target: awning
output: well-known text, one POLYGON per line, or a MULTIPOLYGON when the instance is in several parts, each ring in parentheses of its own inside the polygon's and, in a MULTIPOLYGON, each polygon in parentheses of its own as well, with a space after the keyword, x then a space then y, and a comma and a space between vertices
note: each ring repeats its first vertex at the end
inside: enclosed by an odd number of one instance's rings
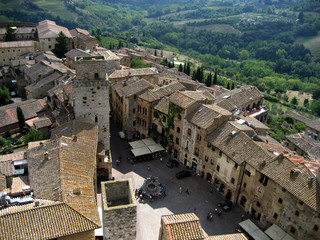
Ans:
POLYGON ((246 220, 239 223, 239 224, 253 239, 258 240, 270 240, 270 238, 261 230, 249 219, 246 220))
POLYGON ((141 140, 130 142, 129 143, 130 147, 131 145, 132 150, 131 150, 135 157, 140 156, 148 154, 154 153, 165 150, 160 144, 155 143, 155 142, 152 138, 149 138, 141 140))
POLYGON ((288 234, 281 228, 278 225, 274 224, 268 228, 265 232, 271 239, 276 240, 296 240, 288 234))

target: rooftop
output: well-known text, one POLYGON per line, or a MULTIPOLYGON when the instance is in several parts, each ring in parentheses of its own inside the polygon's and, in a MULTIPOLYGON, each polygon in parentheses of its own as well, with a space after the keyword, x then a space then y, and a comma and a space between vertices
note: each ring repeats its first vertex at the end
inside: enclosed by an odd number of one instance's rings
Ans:
POLYGON ((68 38, 72 38, 72 37, 68 29, 64 27, 56 25, 55 21, 45 20, 40 22, 39 21, 37 28, 39 38, 55 38, 58 36, 59 32, 63 32, 66 37, 68 38))
POLYGON ((109 79, 113 79, 130 77, 137 76, 158 75, 158 70, 157 72, 156 68, 142 68, 134 69, 130 68, 128 69, 116 70, 111 74, 109 75, 109 79))
POLYGON ((180 239, 189 240, 194 240, 203 239, 205 238, 200 222, 199 218, 193 213, 185 213, 187 214, 167 215, 161 217, 161 222, 163 223, 165 230, 164 230, 167 234, 168 239, 171 240, 182 240, 180 239))

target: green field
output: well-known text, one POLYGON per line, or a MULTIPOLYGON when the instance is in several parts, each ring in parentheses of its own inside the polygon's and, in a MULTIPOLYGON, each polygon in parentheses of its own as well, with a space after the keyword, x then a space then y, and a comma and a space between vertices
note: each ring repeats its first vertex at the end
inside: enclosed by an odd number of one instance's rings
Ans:
POLYGON ((91 5, 93 6, 88 6, 85 8, 86 10, 95 14, 99 16, 104 16, 117 11, 118 10, 109 6, 103 5, 91 5))
POLYGON ((75 20, 78 16, 77 14, 67 9, 63 1, 51 0, 47 0, 45 1, 40 1, 34 2, 37 6, 45 10, 49 13, 54 14, 52 15, 57 15, 64 19, 71 20, 75 20))
POLYGON ((316 57, 320 57, 320 31, 319 31, 317 36, 311 37, 307 37, 299 38, 295 41, 302 44, 307 48, 310 49, 311 53, 316 57))
POLYGON ((231 34, 241 34, 241 32, 240 31, 236 29, 232 26, 228 24, 209 24, 211 25, 201 26, 192 26, 188 27, 188 29, 192 29, 199 30, 205 29, 214 31, 219 32, 231 34))

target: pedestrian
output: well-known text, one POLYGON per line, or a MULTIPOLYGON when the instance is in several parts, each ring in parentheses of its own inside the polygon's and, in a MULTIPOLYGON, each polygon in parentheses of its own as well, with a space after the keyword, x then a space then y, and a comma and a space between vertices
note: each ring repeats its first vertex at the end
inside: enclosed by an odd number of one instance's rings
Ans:
POLYGON ((160 158, 160 162, 161 164, 163 160, 161 156, 160 158))
POLYGON ((207 217, 207 221, 211 220, 210 219, 210 213, 208 213, 207 217))
POLYGON ((118 166, 120 163, 120 162, 117 158, 116 163, 118 166))
POLYGON ((218 210, 216 207, 214 211, 215 211, 215 214, 217 214, 218 210))
POLYGON ((189 192, 188 187, 185 192, 187 193, 185 194, 189 194, 189 192))
POLYGON ((209 220, 212 221, 213 219, 213 215, 210 211, 209 216, 209 220))
POLYGON ((150 171, 150 166, 149 167, 148 165, 147 170, 150 171))
POLYGON ((222 211, 219 211, 218 215, 219 217, 222 216, 223 212, 222 214, 222 211))
POLYGON ((182 191, 182 187, 179 187, 179 192, 181 195, 182 191))
POLYGON ((194 207, 194 213, 196 213, 196 207, 194 207))
POLYGON ((241 220, 243 221, 245 217, 243 213, 241 216, 241 220))

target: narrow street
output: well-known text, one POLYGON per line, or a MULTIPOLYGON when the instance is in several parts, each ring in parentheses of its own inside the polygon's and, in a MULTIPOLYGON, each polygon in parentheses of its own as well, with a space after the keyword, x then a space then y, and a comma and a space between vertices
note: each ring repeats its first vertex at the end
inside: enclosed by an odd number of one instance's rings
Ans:
POLYGON ((126 160, 127 156, 131 156, 129 150, 127 141, 120 139, 115 123, 111 120, 111 147, 113 163, 113 175, 116 180, 131 178, 133 184, 134 190, 141 187, 145 179, 150 176, 158 177, 160 183, 166 187, 166 197, 162 197, 151 202, 138 203, 137 224, 137 240, 154 240, 158 239, 160 225, 161 215, 186 213, 195 212, 199 218, 203 229, 209 236, 223 234, 236 233, 237 223, 241 221, 241 215, 246 213, 238 206, 234 206, 229 210, 225 212, 219 217, 215 213, 212 221, 207 221, 207 214, 210 212, 214 213, 214 209, 218 207, 218 203, 223 202, 224 198, 218 191, 210 192, 211 185, 202 178, 196 175, 179 180, 174 176, 177 172, 185 169, 181 163, 179 167, 169 168, 166 165, 169 155, 163 154, 163 160, 162 164, 158 158, 143 162, 131 164, 126 160), (121 154, 122 159, 119 165, 116 165, 116 161, 121 154), (189 195, 184 191, 187 189, 189 190, 189 195), (182 192, 178 193, 181 186, 182 192))

